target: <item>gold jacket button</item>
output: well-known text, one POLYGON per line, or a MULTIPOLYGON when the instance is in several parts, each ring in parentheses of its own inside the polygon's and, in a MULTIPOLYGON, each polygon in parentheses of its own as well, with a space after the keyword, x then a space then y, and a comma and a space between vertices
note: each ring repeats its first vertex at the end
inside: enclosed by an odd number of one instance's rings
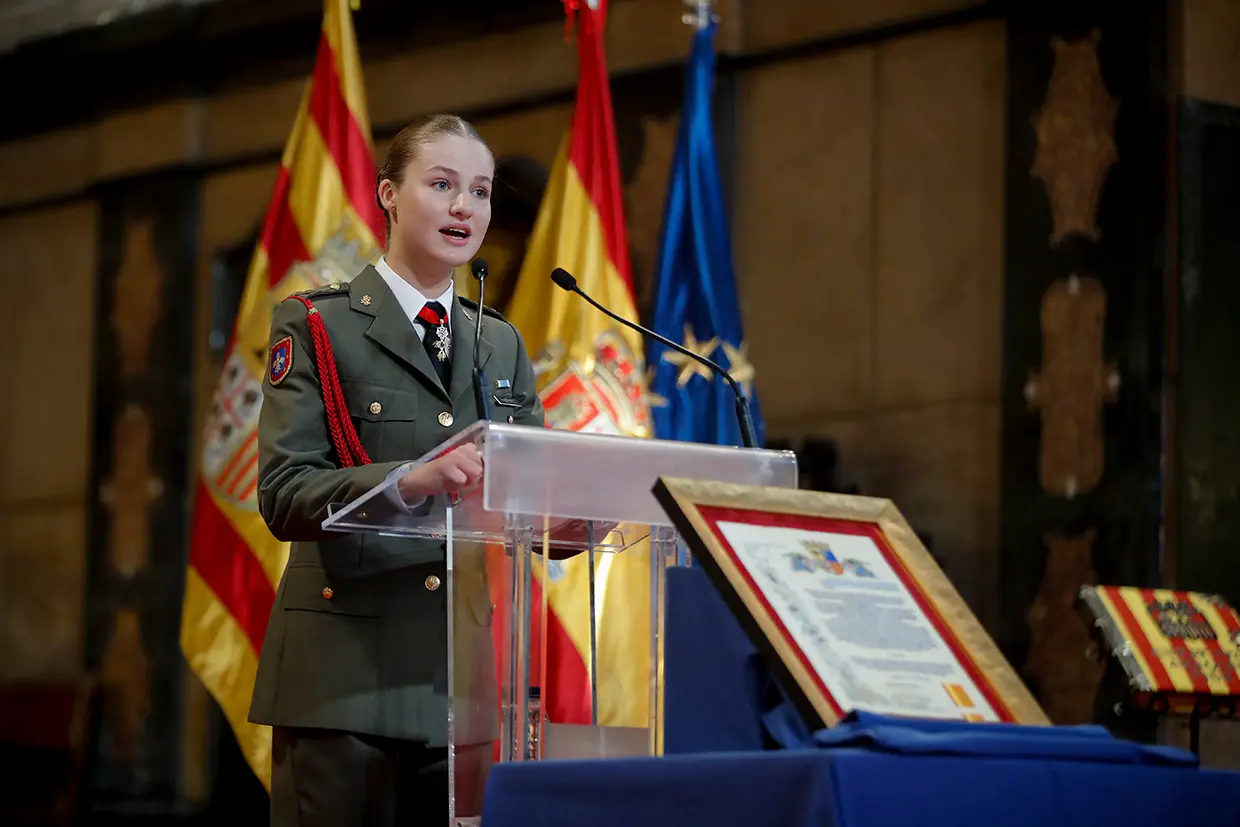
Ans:
POLYGON ((450 427, 454 421, 453 415, 447 411, 443 411, 438 416, 438 422, 445 427, 450 427))
POLYGON ((333 596, 333 590, 329 587, 324 587, 321 593, 322 597, 326 600, 331 600, 333 596))
POLYGON ((374 400, 369 407, 369 412, 374 415, 380 414, 382 410, 382 406, 380 402, 374 400))
POLYGON ((427 590, 434 591, 440 587, 441 583, 440 578, 435 575, 430 575, 425 579, 424 584, 427 590))

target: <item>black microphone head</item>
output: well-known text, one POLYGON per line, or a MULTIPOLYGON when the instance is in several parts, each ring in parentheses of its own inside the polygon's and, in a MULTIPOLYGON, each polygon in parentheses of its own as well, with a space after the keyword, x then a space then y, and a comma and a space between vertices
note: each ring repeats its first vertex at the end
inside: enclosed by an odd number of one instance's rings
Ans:
POLYGON ((486 278, 488 274, 488 265, 485 259, 479 257, 474 259, 471 264, 471 271, 474 278, 480 281, 486 278))
POLYGON ((556 268, 551 275, 551 279, 557 286, 566 291, 573 292, 577 291, 577 283, 575 277, 562 268, 556 268))

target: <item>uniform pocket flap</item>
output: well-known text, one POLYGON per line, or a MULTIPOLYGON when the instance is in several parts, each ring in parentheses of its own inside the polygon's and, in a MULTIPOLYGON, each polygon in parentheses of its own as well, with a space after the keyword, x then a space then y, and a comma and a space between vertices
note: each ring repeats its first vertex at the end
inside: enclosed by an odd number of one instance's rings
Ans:
POLYGON ((516 394, 504 392, 504 393, 496 392, 492 397, 495 404, 501 407, 512 408, 520 408, 525 404, 526 398, 526 394, 516 394))
POLYGON ((365 617, 378 617, 381 602, 376 592, 380 585, 377 578, 346 578, 329 576, 323 569, 310 566, 293 566, 286 569, 282 606, 287 610, 315 611, 365 617))
POLYGON ((368 384, 342 382, 341 384, 351 416, 361 420, 376 422, 387 421, 412 421, 417 419, 417 394, 407 390, 401 390, 368 384))

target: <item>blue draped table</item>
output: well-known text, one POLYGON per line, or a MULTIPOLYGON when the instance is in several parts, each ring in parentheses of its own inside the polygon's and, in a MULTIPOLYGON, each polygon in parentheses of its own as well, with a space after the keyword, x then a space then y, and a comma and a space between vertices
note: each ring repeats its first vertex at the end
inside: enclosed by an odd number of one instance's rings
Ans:
POLYGON ((741 752, 598 761, 553 761, 493 766, 488 784, 483 819, 485 827, 881 827, 912 825, 963 827, 1233 827, 1240 824, 1240 775, 1187 768, 1023 759, 891 755, 843 747, 834 750, 741 752))
POLYGON ((772 684, 753 649, 700 570, 669 571, 667 596, 665 757, 502 764, 491 769, 483 815, 484 827, 724 827, 894 827, 907 824, 976 827, 1168 827, 1181 826, 1240 827, 1240 774, 1200 770, 1190 752, 1118 741, 1099 727, 1025 727, 944 722, 909 722, 860 713, 831 730, 810 735, 784 705, 770 704, 772 684))

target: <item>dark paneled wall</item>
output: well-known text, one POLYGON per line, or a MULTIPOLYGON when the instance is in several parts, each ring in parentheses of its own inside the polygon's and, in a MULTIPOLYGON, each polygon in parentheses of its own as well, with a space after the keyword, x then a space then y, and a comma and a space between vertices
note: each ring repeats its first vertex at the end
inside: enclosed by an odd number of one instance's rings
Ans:
POLYGON ((1237 606, 1240 601, 1240 274, 1240 109, 1190 100, 1180 108, 1180 268, 1177 303, 1176 463, 1172 471, 1177 525, 1176 586, 1220 593, 1237 606))
POLYGON ((1105 719, 1111 703, 1099 689, 1105 665, 1090 653, 1089 628, 1073 608, 1080 585, 1092 583, 1159 585, 1161 577, 1161 376, 1166 114, 1166 4, 1161 0, 1128 3, 1031 4, 1011 15, 1008 31, 1008 141, 1004 294, 1001 549, 1001 646, 1057 724, 1105 719))
POLYGON ((93 493, 89 526, 89 574, 87 594, 87 668, 102 678, 102 703, 92 729, 92 752, 86 792, 92 810, 171 812, 177 798, 183 665, 179 639, 188 522, 187 453, 196 441, 191 433, 193 296, 199 195, 197 176, 172 173, 122 182, 100 190, 101 238, 96 358, 93 493))

